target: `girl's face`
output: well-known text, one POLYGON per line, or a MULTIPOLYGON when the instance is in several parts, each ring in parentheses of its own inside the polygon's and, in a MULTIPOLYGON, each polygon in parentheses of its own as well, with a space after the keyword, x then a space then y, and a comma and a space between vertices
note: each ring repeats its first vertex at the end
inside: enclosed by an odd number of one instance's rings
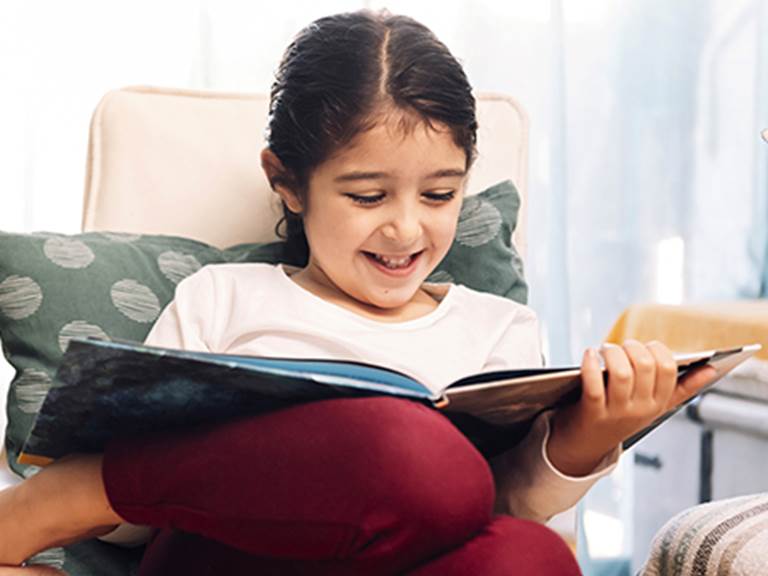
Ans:
POLYGON ((448 129, 437 125, 433 129, 420 121, 407 132, 399 124, 400 117, 395 114, 360 135, 348 146, 316 168, 310 175, 306 206, 302 206, 294 196, 287 205, 294 211, 301 211, 310 253, 309 265, 302 271, 305 279, 325 289, 330 288, 359 303, 396 313, 416 296, 422 283, 447 253, 454 238, 466 179, 466 154, 454 141, 448 129))

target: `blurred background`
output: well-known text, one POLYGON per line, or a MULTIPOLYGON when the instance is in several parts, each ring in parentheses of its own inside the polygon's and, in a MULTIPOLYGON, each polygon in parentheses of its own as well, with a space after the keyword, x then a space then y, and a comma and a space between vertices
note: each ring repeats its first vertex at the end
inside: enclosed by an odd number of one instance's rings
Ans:
MULTIPOLYGON (((546 356, 551 364, 577 363, 584 347, 601 343, 623 309, 637 302, 675 303, 763 297, 766 290, 766 151, 758 133, 768 125, 768 2, 761 0, 418 0, 381 2, 342 0, 285 0, 267 5, 243 0, 68 0, 4 0, 0 4, 0 230, 79 232, 88 125, 93 109, 106 90, 137 84, 228 91, 267 92, 282 51, 296 31, 318 17, 339 11, 383 7, 415 17, 433 29, 463 63, 475 90, 509 93, 521 102, 530 115, 529 234, 526 274, 530 285, 530 304, 543 319, 546 356)), ((638 527, 632 459, 626 457, 618 471, 596 487, 585 501, 582 564, 599 563, 605 573, 627 573, 647 551, 646 527, 638 527)), ((11 369, 0 365, 0 377, 8 381, 11 369)))

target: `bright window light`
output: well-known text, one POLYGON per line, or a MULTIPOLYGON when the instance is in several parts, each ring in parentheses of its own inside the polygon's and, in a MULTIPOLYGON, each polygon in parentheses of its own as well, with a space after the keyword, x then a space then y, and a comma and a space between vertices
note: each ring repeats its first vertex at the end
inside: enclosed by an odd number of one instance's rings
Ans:
POLYGON ((562 0, 563 15, 566 22, 571 23, 582 23, 586 24, 603 22, 608 17, 617 10, 617 4, 616 0, 562 0))
POLYGON ((659 241, 656 247, 656 301, 663 304, 678 304, 682 302, 684 291, 684 240, 678 236, 674 236, 659 241))
POLYGON ((585 510, 583 520, 589 551, 590 558, 613 558, 621 556, 624 551, 624 526, 620 518, 592 510, 585 510))
POLYGON ((550 21, 551 17, 551 2, 545 1, 532 2, 529 0, 482 0, 484 5, 496 13, 515 20, 538 23, 546 23, 550 21))

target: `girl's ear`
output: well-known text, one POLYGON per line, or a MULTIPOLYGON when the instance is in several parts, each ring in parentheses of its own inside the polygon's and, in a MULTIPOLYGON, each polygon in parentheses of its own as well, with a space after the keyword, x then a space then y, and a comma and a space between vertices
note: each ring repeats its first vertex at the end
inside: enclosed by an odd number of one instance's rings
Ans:
POLYGON ((261 151, 261 164, 272 189, 281 197, 290 211, 299 214, 302 212, 302 205, 300 200, 292 188, 288 185, 289 179, 287 171, 280 160, 269 147, 261 151))

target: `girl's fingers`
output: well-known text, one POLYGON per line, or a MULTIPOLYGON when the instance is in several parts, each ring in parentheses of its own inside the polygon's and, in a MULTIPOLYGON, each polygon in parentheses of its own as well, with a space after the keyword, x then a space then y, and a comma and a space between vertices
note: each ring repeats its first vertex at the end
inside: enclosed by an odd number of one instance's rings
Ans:
POLYGON ((601 353, 605 361, 606 369, 608 373, 607 398, 607 406, 609 410, 613 408, 617 409, 626 407, 632 395, 634 376, 633 368, 623 348, 615 344, 605 343, 601 348, 601 353))
POLYGON ((634 380, 631 393, 631 399, 643 401, 647 401, 653 399, 656 382, 656 360, 653 354, 639 341, 630 339, 624 342, 623 348, 626 353, 630 363, 634 372, 634 380))
POLYGON ((591 412, 601 412, 605 407, 606 402, 605 383, 602 368, 599 361, 597 353, 594 348, 590 348, 585 351, 581 366, 582 392, 582 404, 591 412))
POLYGON ((715 380, 717 376, 717 371, 711 365, 705 365, 688 373, 678 382, 668 403, 667 408, 671 409, 688 400, 697 394, 706 386, 715 380))
POLYGON ((655 359, 656 365, 656 375, 654 393, 653 395, 654 399, 659 406, 666 407, 668 404, 677 384, 677 378, 678 370, 676 362, 670 349, 665 345, 657 341, 654 341, 647 344, 647 348, 655 359))

